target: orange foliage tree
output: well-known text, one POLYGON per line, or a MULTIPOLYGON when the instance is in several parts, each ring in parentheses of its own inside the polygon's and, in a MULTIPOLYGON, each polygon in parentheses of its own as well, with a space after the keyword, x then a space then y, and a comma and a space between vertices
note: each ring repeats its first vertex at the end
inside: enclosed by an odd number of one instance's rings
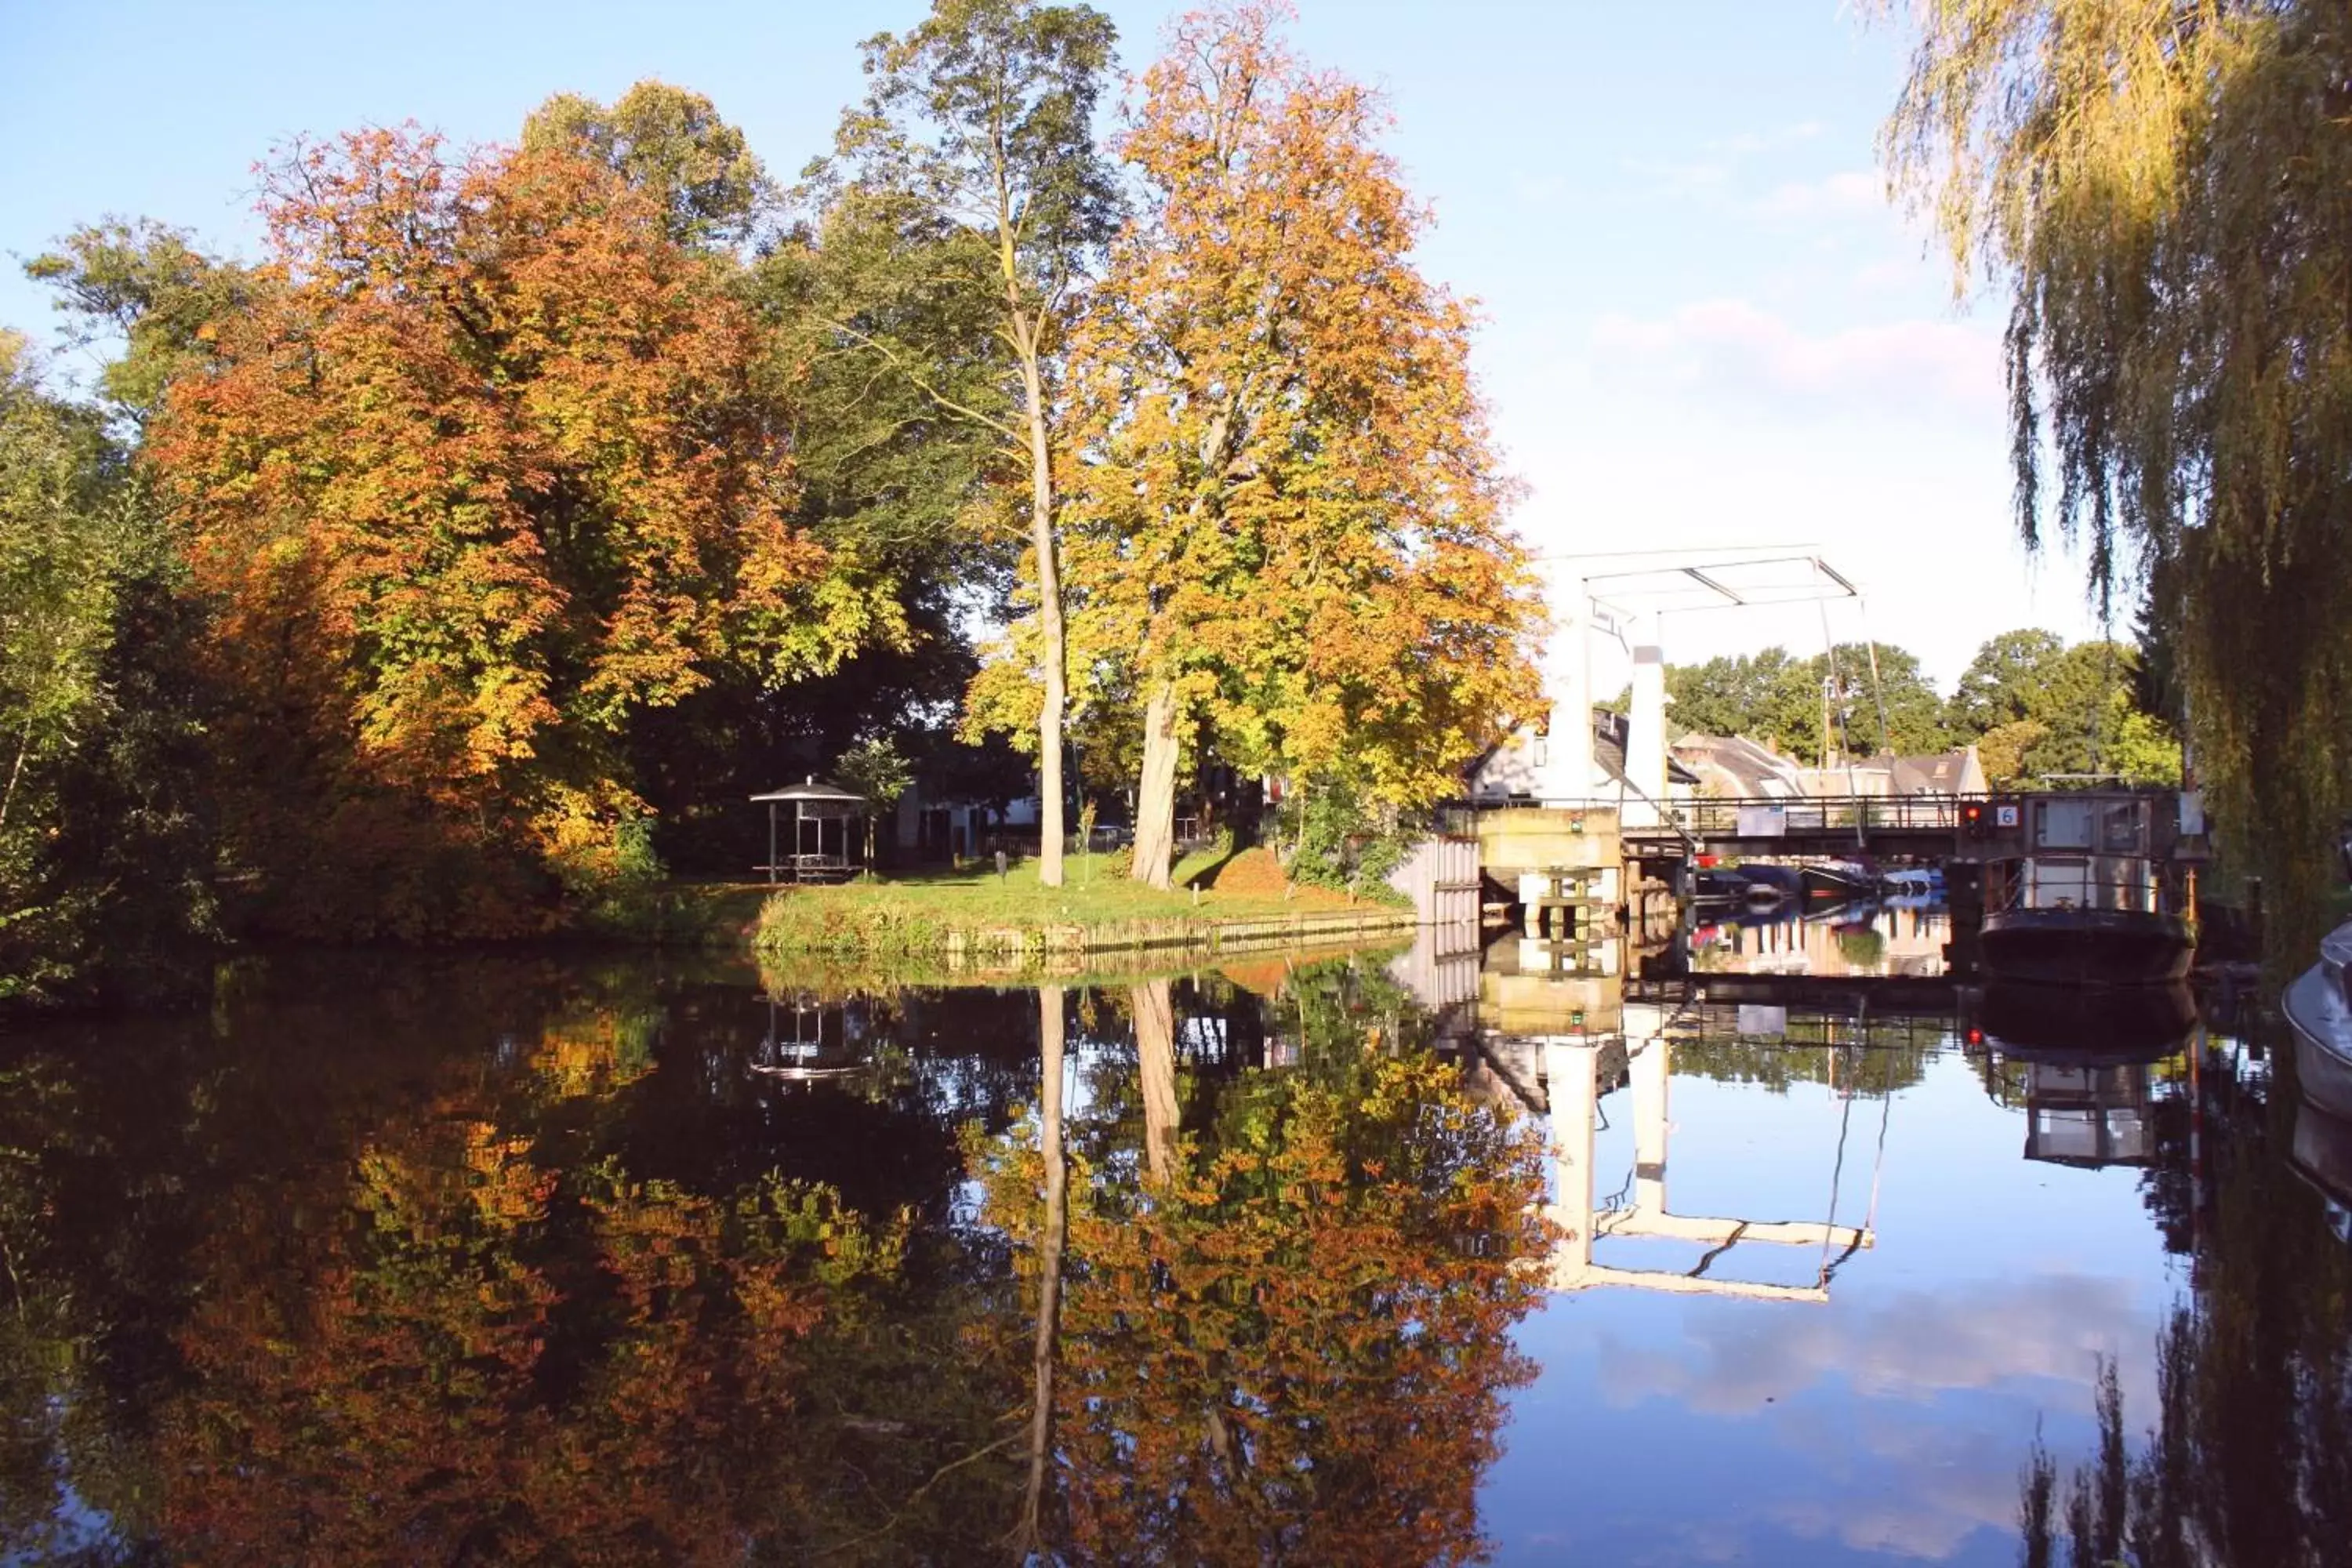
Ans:
POLYGON ((452 163, 434 137, 380 129, 297 149, 267 174, 270 257, 251 307, 212 326, 210 364, 174 385, 149 451, 182 526, 194 584, 216 614, 212 672, 221 693, 230 852, 261 872, 281 924, 307 931, 501 932, 544 923, 558 885, 591 886, 617 868, 617 826, 640 811, 619 755, 631 717, 692 692, 731 659, 776 676, 826 668, 864 638, 890 633, 888 607, 833 580, 825 551, 792 527, 786 397, 751 316, 730 294, 731 260, 678 244, 661 203, 600 163, 558 151, 489 153, 452 163))
POLYGON ((1072 347, 1067 561, 1076 632, 1092 669, 1144 708, 1135 861, 1138 876, 1167 885, 1175 780, 1189 720, 1206 718, 1227 761, 1297 779, 1339 776, 1381 805, 1420 805, 1455 788, 1459 769, 1533 700, 1536 678, 1523 649, 1539 614, 1526 554, 1504 519, 1510 497, 1469 371, 1470 310, 1417 270, 1411 252, 1424 221, 1376 140, 1382 118, 1376 98, 1351 81, 1306 68, 1276 36, 1276 6, 1247 3, 1177 21, 1119 149, 1139 174, 1149 200, 1120 237, 1072 347))

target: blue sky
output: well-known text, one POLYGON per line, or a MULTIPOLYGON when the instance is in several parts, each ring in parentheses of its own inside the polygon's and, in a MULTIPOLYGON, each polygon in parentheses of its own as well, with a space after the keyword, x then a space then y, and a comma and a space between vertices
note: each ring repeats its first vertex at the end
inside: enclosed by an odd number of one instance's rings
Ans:
MULTIPOLYGON (((1512 465, 1531 488, 1519 524, 1549 552, 1810 542, 1869 592, 1868 631, 1915 649, 1947 688, 1984 637, 2024 624, 2089 636, 2078 566, 2062 555, 2029 564, 2011 535, 1997 300, 1956 310, 1946 262, 1883 198, 1873 138, 1901 75, 1900 38, 1860 25, 1839 0, 1690 0, 1672 5, 1490 0, 1300 0, 1297 41, 1309 58, 1384 89, 1397 120, 1391 145, 1438 220, 1423 251, 1428 270, 1483 305, 1478 367, 1512 465)), ((609 99, 650 75, 707 92, 781 177, 824 147, 839 109, 859 91, 856 39, 919 18, 920 0, 866 3, 476 4, 0 3, 0 252, 26 258, 73 224, 114 212, 188 226, 218 248, 253 255, 252 163, 287 136, 414 119, 465 142, 511 140, 529 109, 557 89, 609 99)), ((1669 617, 1666 654, 1676 662, 1781 640, 1802 653, 1822 645, 1820 613, 1810 608, 1669 617)), ((46 335, 50 309, 11 261, 0 281, 0 323, 46 335)), ((1129 69, 1147 64, 1170 5, 1114 3, 1129 69)), ((1849 638, 1865 624, 1850 605, 1832 611, 1832 632, 1849 638)))

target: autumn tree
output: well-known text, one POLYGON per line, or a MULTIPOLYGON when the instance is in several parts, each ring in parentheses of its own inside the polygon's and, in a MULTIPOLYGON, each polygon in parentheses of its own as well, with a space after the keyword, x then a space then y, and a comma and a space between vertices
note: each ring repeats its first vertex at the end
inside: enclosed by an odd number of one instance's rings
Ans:
POLYGON ((268 174, 270 258, 253 308, 219 322, 205 373, 176 381, 148 452, 183 529, 197 589, 215 614, 214 678, 230 698, 221 739, 242 766, 227 790, 233 851, 261 870, 283 923, 306 930, 513 931, 544 921, 546 879, 593 883, 615 853, 615 825, 638 811, 619 744, 635 717, 687 697, 731 660, 780 678, 825 668, 887 625, 891 606, 832 585, 825 549, 793 526, 785 410, 723 259, 677 244, 671 208, 602 163, 558 151, 493 153, 453 163, 432 137, 380 130, 298 148, 268 174))
POLYGON ((1960 282, 1980 274, 2005 296, 2017 523, 2029 545, 2051 532, 2084 542, 2100 606, 2144 581, 2163 588, 2158 612, 2173 628, 2203 779, 2290 904, 2311 907, 2352 784, 2352 577, 2342 567, 2352 536, 2352 319, 2342 287, 2352 247, 2352 11, 2336 1, 1908 0, 1913 66, 1884 135, 1895 176, 1941 226, 1960 282))
POLYGON ((1055 473, 1060 365, 1073 302, 1114 222, 1114 186, 1095 142, 1093 121, 1102 85, 1113 68, 1114 27, 1092 7, 1039 5, 1036 0, 936 0, 930 16, 906 35, 879 34, 865 45, 869 94, 842 119, 836 154, 856 189, 897 207, 952 291, 989 301, 990 333, 1004 353, 1011 387, 1003 405, 963 399, 930 374, 940 356, 936 341, 835 321, 888 370, 908 377, 946 411, 995 431, 1013 451, 1026 488, 1026 531, 1038 702, 1035 728, 1041 797, 1041 883, 1060 886, 1065 840, 1063 735, 1068 675, 1055 473))
POLYGON ((1468 369, 1469 311, 1416 269, 1412 251, 1426 220, 1377 142, 1383 118, 1377 98, 1352 82, 1307 68, 1277 37, 1278 7, 1248 5, 1190 15, 1174 24, 1118 148, 1142 184, 1140 211, 1120 235, 1074 345, 1071 384, 1076 427, 1067 453, 1072 597, 1087 626, 1077 637, 1132 688, 1143 709, 1135 862, 1137 876, 1167 886, 1176 776, 1187 731, 1206 717, 1229 761, 1299 778, 1348 774, 1389 805, 1419 805, 1454 786, 1458 770, 1533 693, 1519 640, 1538 615, 1522 552, 1502 519, 1508 497, 1468 369))

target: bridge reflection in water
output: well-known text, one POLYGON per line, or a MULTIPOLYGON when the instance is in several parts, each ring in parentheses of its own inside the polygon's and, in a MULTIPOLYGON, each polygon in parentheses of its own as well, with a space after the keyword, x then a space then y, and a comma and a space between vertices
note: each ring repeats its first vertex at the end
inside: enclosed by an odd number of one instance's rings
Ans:
POLYGON ((1579 942, 1509 938, 1485 951, 1470 1003, 1466 954, 1401 961, 1396 976, 1416 991, 1444 976, 1439 1037, 1474 1057, 1473 1078, 1550 1120, 1552 1217, 1562 1237, 1549 1263, 1549 1287, 1563 1293, 1606 1286, 1765 1301, 1826 1302, 1840 1266, 1874 1247, 1877 1194, 1893 1096, 1924 1058, 1948 1048, 1966 1051, 1995 1101, 2024 1113, 2026 1160, 2091 1167, 2147 1162, 2159 1063, 2188 1059, 2199 1017, 2186 987, 2158 988, 2126 1002, 2018 994, 2017 987, 1958 985, 1926 962, 1880 963, 1872 973, 1837 962, 1787 973, 1777 960, 1799 948, 1769 941, 1758 946, 1752 969, 1696 968, 1688 943, 1635 957, 1622 936, 1579 942), (1708 1078, 1727 1049, 1748 1062, 1741 1070, 1822 1083, 1838 1105, 1836 1126, 1822 1133, 1832 1174, 1818 1216, 1781 1213, 1715 1215, 1679 1212, 1669 1204, 1672 1085, 1678 1046, 1708 1078), (1630 1102, 1634 1159, 1630 1181, 1607 1185, 1595 1167, 1598 1136, 1612 1095, 1630 1102), (1856 1136, 1872 1141, 1869 1199, 1859 1223, 1840 1223, 1841 1187, 1856 1136), (1699 1248, 1696 1262, 1680 1271, 1614 1262, 1609 1244, 1647 1241, 1699 1248), (1747 1279, 1758 1249, 1811 1249, 1811 1278, 1795 1284, 1747 1279), (1854 1099, 1877 1100, 1876 1129, 1855 1128, 1854 1099))
POLYGON ((1661 1009, 1639 1005, 1625 1009, 1625 1023, 1635 1037, 1622 1041, 1574 1036, 1551 1037, 1541 1041, 1554 1141, 1552 1217, 1564 1233, 1551 1260, 1550 1286, 1559 1292, 1617 1285, 1677 1294, 1729 1297, 1760 1300, 1826 1302, 1833 1272, 1848 1257, 1874 1244, 1873 1229, 1821 1221, 1700 1216, 1675 1213, 1667 1202, 1671 1052, 1661 1009), (1631 1206, 1601 1205, 1595 1153, 1603 1072, 1613 1052, 1620 1053, 1630 1080, 1634 1122, 1635 1161, 1631 1206), (1820 1248, 1817 1279, 1810 1285, 1770 1284, 1717 1275, 1711 1270, 1735 1246, 1752 1244, 1820 1248), (1634 1237, 1699 1245, 1708 1249, 1686 1273, 1617 1267, 1595 1259, 1596 1242, 1634 1237))
MULTIPOLYGON (((1723 1034, 1734 1020, 1689 988, 1627 980, 1622 938, 1563 955, 1537 941, 1510 942, 1491 952, 1480 982, 1475 1044, 1482 1076, 1551 1121, 1552 1197, 1548 1212, 1562 1234, 1549 1266, 1550 1288, 1562 1292, 1612 1286, 1676 1294, 1778 1301, 1825 1302, 1838 1267, 1875 1244, 1871 1214, 1859 1225, 1839 1223, 1836 1213, 1855 1084, 1838 1082, 1840 1046, 1793 1049, 1827 1049, 1826 1081, 1841 1103, 1831 1182, 1821 1218, 1779 1215, 1712 1215, 1677 1212, 1669 1202, 1668 1174, 1672 1139, 1671 1089, 1676 1044, 1723 1034), (1605 1099, 1622 1091, 1631 1103, 1634 1149, 1632 1180, 1605 1203, 1595 1155, 1605 1099), (1818 1257, 1806 1283, 1774 1283, 1738 1278, 1740 1248, 1811 1248, 1818 1257), (1682 1270, 1622 1266, 1599 1251, 1607 1242, 1673 1242, 1701 1249, 1694 1264, 1682 1270)), ((1884 1155, 1883 1126, 1873 1160, 1884 1155)))

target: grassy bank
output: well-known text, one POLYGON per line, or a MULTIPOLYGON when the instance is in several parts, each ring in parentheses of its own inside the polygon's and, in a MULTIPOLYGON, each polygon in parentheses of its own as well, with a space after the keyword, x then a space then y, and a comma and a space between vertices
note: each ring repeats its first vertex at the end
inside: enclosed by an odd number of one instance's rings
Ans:
POLYGON ((769 900, 760 914, 755 945, 764 956, 812 953, 992 962, 1169 950, 1211 953, 1337 941, 1401 930, 1411 923, 1411 910, 1304 887, 1285 894, 1252 879, 1247 889, 1219 886, 1216 864, 1204 860, 1179 867, 1179 879, 1197 885, 1162 892, 1125 879, 1108 858, 1097 863, 1084 856, 1071 858, 1062 889, 1042 887, 1032 864, 1016 865, 1000 880, 992 868, 924 874, 891 880, 787 889, 769 900))
POLYGON ((751 948, 757 937, 761 909, 775 889, 764 882, 666 881, 634 891, 601 909, 583 912, 569 934, 594 941, 656 947, 728 949, 741 952, 751 948))

